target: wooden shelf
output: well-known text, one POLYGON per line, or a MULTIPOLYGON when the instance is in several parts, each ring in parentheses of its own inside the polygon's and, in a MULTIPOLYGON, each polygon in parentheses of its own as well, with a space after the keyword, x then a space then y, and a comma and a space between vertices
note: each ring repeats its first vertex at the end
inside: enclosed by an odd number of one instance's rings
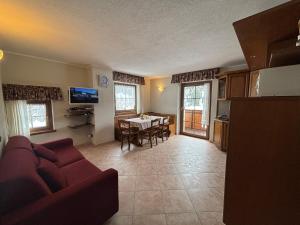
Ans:
POLYGON ((74 117, 81 117, 79 116, 85 117, 89 117, 93 115, 92 113, 86 113, 84 114, 69 114, 63 115, 67 118, 74 117))
POLYGON ((75 129, 86 126, 94 126, 91 122, 94 115, 93 111, 95 110, 91 107, 92 108, 86 108, 82 107, 84 108, 72 108, 65 110, 69 113, 63 116, 67 118, 75 118, 70 120, 74 121, 76 117, 77 119, 79 124, 75 125, 69 125, 68 127, 72 129, 75 129), (85 121, 81 121, 83 120, 79 118, 85 118, 85 121))

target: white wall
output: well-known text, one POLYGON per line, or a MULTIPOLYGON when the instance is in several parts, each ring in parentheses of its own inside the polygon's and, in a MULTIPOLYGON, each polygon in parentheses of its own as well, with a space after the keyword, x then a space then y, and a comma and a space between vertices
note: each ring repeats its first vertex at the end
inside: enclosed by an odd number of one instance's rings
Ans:
POLYGON ((151 80, 149 78, 145 78, 145 85, 139 85, 140 93, 140 101, 139 105, 140 105, 138 113, 142 113, 149 112, 151 109, 151 99, 150 94, 151 89, 150 84, 151 86, 151 80))
POLYGON ((177 110, 179 106, 179 102, 177 98, 179 89, 177 84, 171 84, 171 77, 167 77, 165 78, 152 79, 151 82, 151 90, 150 99, 151 111, 155 112, 173 114, 177 114, 177 110))
POLYGON ((99 103, 94 105, 94 125, 95 125, 94 129, 93 138, 92 137, 93 144, 97 145, 102 143, 109 142, 114 140, 114 112, 115 114, 114 107, 114 93, 113 78, 112 71, 94 67, 90 67, 90 76, 92 76, 93 86, 99 90, 99 103), (105 75, 108 77, 109 81, 108 87, 104 88, 98 86, 98 75, 105 75))
POLYGON ((75 144, 82 144, 90 141, 87 135, 91 132, 89 127, 83 127, 76 129, 71 129, 67 127, 72 121, 71 119, 63 117, 66 113, 66 109, 70 107, 68 103, 68 96, 67 91, 70 86, 88 87, 90 83, 87 69, 65 64, 32 57, 10 54, 6 54, 6 58, 2 65, 2 82, 4 83, 47 86, 60 86, 63 92, 64 101, 53 101, 53 107, 54 125, 57 132, 31 136, 30 139, 34 142, 39 143, 47 141, 56 140, 61 138, 70 137, 74 139, 75 144))

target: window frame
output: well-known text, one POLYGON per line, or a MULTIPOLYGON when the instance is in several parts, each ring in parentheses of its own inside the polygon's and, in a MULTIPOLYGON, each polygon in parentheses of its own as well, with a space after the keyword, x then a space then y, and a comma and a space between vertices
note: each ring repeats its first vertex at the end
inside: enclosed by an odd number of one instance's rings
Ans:
POLYGON ((114 85, 114 97, 115 111, 115 115, 122 115, 133 114, 137 114, 137 86, 133 84, 131 84, 115 82, 114 85), (116 90, 116 85, 127 86, 134 87, 135 93, 135 105, 134 109, 128 110, 117 110, 116 107, 116 93, 115 88, 116 90))
POLYGON ((29 100, 27 101, 27 105, 34 104, 44 104, 46 107, 46 125, 45 127, 31 128, 30 129, 30 134, 31 136, 34 135, 46 133, 55 132, 53 124, 53 117, 52 108, 52 104, 51 100, 47 101, 29 100))

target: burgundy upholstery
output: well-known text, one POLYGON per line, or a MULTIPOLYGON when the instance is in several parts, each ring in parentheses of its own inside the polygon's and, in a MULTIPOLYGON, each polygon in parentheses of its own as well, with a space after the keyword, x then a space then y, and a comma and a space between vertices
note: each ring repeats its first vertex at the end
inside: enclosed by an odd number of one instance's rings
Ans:
POLYGON ((66 166, 62 168, 61 169, 67 180, 68 185, 72 185, 85 179, 86 179, 91 176, 94 176, 100 173, 102 171, 95 166, 85 159, 82 159, 82 160, 75 162, 66 166))
POLYGON ((43 146, 54 151, 55 152, 57 157, 58 157, 58 161, 56 162, 57 166, 62 167, 68 164, 75 162, 79 160, 84 159, 83 155, 73 146, 73 140, 69 138, 65 138, 67 139, 57 140, 59 141, 50 142, 43 144, 43 146))
POLYGON ((12 137, 5 148, 6 152, 0 162, 0 225, 57 225, 99 225, 103 223, 119 210, 118 195, 118 172, 113 169, 102 171, 83 158, 81 154, 73 145, 72 139, 66 139, 44 144, 45 147, 49 148, 55 152, 60 163, 60 167, 56 167, 67 180, 68 186, 54 193, 50 189, 47 184, 37 172, 38 168, 42 166, 46 160, 36 156, 28 143, 30 141, 23 137, 12 137), (68 159, 68 151, 72 160, 68 159))
POLYGON ((26 137, 22 136, 13 136, 15 137, 11 137, 9 141, 4 148, 3 152, 6 153, 9 149, 13 149, 20 148, 26 149, 30 151, 32 151, 32 147, 31 143, 26 137))
MULTIPOLYGON (((48 187, 41 177, 37 174, 36 169, 39 161, 32 151, 24 148, 20 148, 19 149, 20 145, 16 145, 19 147, 14 149, 11 143, 9 143, 9 147, 6 147, 6 151, 3 157, 0 161, 0 198, 1 202, 0 207, 0 213, 5 213, 12 210, 22 207, 31 202, 38 199, 51 193, 50 189, 48 187)), ((24 143, 24 139, 22 137, 20 141, 24 143)), ((16 142, 15 137, 11 141, 16 142)))
POLYGON ((62 172, 54 163, 50 161, 45 159, 41 159, 40 162, 40 163, 37 169, 38 174, 40 175, 47 184, 51 190, 52 192, 56 192, 66 187, 67 187, 67 181, 65 176, 62 172))
POLYGON ((33 144, 33 149, 35 153, 38 157, 41 157, 50 161, 54 162, 58 161, 58 159, 55 152, 54 151, 47 148, 42 145, 37 144, 33 144))

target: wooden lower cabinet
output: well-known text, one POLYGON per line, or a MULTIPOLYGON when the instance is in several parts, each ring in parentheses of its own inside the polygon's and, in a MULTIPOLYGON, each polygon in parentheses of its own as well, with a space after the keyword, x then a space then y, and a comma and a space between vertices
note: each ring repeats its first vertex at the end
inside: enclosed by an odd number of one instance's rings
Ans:
POLYGON ((213 139, 215 144, 220 150, 225 151, 227 150, 228 144, 228 133, 229 123, 228 121, 224 121, 216 119, 215 118, 214 125, 214 137, 213 139))
POLYGON ((256 98, 242 98, 232 100, 231 104, 229 136, 229 142, 227 154, 225 185, 224 210, 224 216, 223 220, 226 225, 300 225, 300 118, 299 114, 300 110, 300 97, 258 97, 256 98))

